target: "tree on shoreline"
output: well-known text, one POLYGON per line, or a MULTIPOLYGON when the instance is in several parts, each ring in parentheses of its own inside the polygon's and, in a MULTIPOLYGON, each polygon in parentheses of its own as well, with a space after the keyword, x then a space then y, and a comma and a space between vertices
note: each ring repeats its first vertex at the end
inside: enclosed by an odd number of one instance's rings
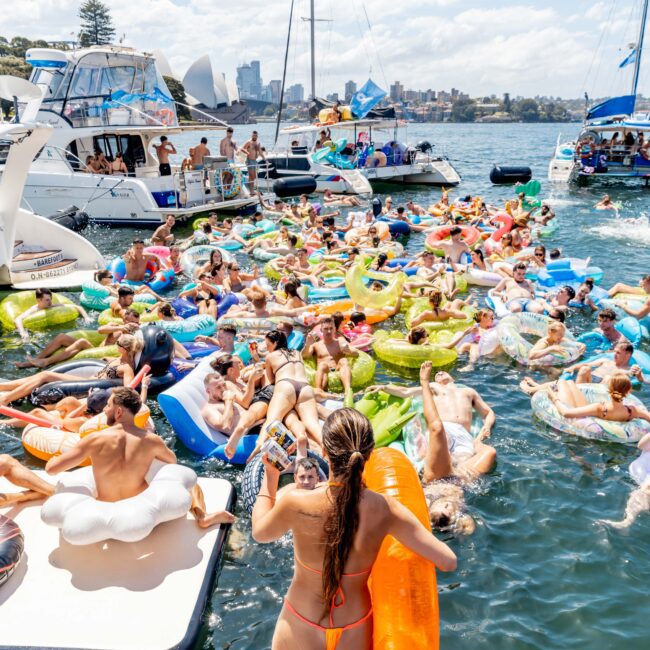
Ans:
POLYGON ((108 6, 103 3, 99 0, 85 0, 79 10, 79 16, 81 20, 81 27, 79 36, 80 46, 85 47, 93 45, 102 45, 109 44, 113 41, 116 32, 113 26, 112 20, 108 6))

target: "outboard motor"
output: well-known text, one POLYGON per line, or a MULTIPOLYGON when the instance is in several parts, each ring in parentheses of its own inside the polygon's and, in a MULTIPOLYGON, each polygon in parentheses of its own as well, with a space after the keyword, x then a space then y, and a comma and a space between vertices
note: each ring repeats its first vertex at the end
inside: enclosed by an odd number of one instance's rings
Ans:
POLYGON ((89 217, 87 213, 72 205, 46 217, 56 223, 75 232, 79 232, 85 229, 89 222, 89 217))
POLYGON ((417 143, 415 148, 418 151, 425 153, 432 151, 433 147, 429 141, 424 140, 417 143))
POLYGON ((297 196, 304 194, 311 194, 315 192, 317 188, 317 183, 314 177, 306 176, 296 176, 289 178, 285 178, 277 180, 273 183, 273 192, 280 198, 285 198, 297 196))
POLYGON ((515 167, 495 165, 490 173, 490 181, 494 184, 503 184, 526 183, 530 181, 532 177, 532 172, 530 167, 523 166, 515 167))
POLYGON ((380 198, 376 197, 372 200, 372 211, 374 216, 377 217, 382 214, 382 202, 380 198))

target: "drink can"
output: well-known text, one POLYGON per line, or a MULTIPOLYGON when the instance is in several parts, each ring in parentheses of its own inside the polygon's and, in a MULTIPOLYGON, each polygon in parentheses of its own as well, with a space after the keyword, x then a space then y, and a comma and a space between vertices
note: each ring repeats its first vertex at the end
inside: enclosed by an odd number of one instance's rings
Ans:
POLYGON ((291 446, 295 444, 295 438, 283 423, 279 421, 274 421, 266 428, 266 434, 281 446, 285 452, 288 451, 291 446))
POLYGON ((286 452, 274 439, 270 438, 265 441, 262 446, 261 449, 262 454, 266 453, 268 458, 269 462, 281 472, 287 469, 291 463, 291 460, 286 452))

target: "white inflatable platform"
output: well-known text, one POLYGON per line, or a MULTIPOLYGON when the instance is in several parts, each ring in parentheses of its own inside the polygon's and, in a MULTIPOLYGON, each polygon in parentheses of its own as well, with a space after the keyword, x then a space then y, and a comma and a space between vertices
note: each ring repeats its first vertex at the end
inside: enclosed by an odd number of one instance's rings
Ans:
MULTIPOLYGON (((207 530, 199 529, 191 515, 161 524, 144 540, 132 544, 111 540, 86 546, 72 546, 60 537, 59 529, 43 524, 40 516, 41 502, 0 509, 0 513, 14 519, 23 531, 26 550, 14 573, 0 589, 0 649, 19 648, 130 650, 167 650, 173 648, 193 648, 204 618, 204 610, 210 600, 229 526, 216 526, 207 530)), ((227 480, 212 478, 199 478, 208 511, 234 508, 235 490, 227 480)), ((0 478, 0 492, 13 492, 19 489, 0 478)), ((54 483, 55 479, 40 472, 46 480, 54 483)))

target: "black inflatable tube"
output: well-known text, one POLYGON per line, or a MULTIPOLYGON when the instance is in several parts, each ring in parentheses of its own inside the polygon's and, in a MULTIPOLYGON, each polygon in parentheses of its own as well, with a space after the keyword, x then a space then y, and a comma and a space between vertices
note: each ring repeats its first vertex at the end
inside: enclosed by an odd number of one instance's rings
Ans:
POLYGON ((24 537, 22 532, 18 525, 12 520, 0 514, 0 587, 8 580, 15 570, 19 563, 24 551, 24 537))
POLYGON ((315 192, 317 188, 317 183, 314 177, 308 176, 296 176, 291 178, 285 178, 276 180, 273 184, 273 192, 280 198, 286 198, 296 196, 303 194, 311 194, 315 192))
POLYGON ((529 182, 532 177, 532 171, 530 167, 522 166, 494 166, 490 173, 490 181, 494 184, 504 184, 525 183, 529 182))
MULTIPOLYGON (((254 459, 247 464, 244 470, 241 486, 241 491, 242 501, 248 513, 251 514, 258 494, 260 490, 264 473, 264 466, 262 462, 262 455, 258 454, 254 459)), ((319 467, 319 472, 321 480, 327 480, 329 473, 329 467, 326 461, 321 457, 313 452, 308 451, 308 457, 316 461, 319 467)))

